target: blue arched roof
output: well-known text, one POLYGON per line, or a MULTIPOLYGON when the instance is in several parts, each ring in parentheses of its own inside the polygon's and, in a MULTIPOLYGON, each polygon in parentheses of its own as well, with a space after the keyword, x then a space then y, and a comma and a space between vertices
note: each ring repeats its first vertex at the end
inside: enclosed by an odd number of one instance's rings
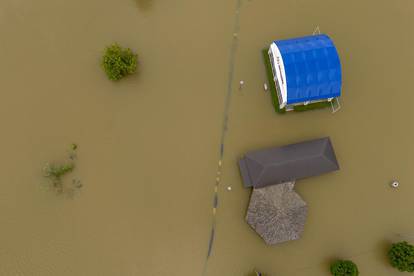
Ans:
POLYGON ((286 75, 287 91, 287 104, 291 104, 322 99, 333 98, 340 96, 341 92, 342 77, 340 60, 336 49, 331 39, 324 34, 291 39, 274 41, 278 48, 282 56, 286 75))

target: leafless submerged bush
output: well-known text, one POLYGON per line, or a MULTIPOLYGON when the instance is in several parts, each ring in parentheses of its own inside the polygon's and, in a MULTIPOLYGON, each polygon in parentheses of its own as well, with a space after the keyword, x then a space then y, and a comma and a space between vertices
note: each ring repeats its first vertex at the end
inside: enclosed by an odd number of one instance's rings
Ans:
POLYGON ((75 162, 77 158, 77 154, 76 152, 77 148, 77 144, 72 144, 68 153, 68 156, 66 161, 58 163, 46 163, 43 169, 43 175, 48 181, 48 187, 50 188, 58 194, 73 195, 78 190, 82 187, 82 185, 79 179, 73 178, 72 181, 68 181, 65 176, 73 172, 75 168, 75 162))

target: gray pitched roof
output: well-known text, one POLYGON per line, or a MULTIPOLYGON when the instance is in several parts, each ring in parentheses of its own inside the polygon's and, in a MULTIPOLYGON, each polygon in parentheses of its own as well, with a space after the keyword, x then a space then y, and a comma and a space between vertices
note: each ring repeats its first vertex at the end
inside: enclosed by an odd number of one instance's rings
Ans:
POLYGON ((339 166, 329 137, 273 148, 249 152, 239 161, 239 165, 243 181, 245 187, 264 187, 269 185, 278 184, 311 176, 314 176, 333 171, 339 170, 339 166))

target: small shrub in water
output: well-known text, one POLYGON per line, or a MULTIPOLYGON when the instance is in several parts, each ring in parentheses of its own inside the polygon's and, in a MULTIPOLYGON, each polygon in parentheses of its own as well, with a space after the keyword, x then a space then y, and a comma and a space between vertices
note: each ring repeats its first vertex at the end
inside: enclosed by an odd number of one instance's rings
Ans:
POLYGON ((356 264, 349 260, 338 260, 331 264, 330 270, 332 275, 335 276, 358 276, 359 274, 356 264))
POLYGON ((414 246, 410 244, 405 241, 402 242, 394 243, 391 247, 388 253, 388 255, 391 265, 399 270, 403 272, 414 272, 414 246))
POLYGON ((133 53, 131 49, 127 48, 122 48, 116 43, 106 48, 105 53, 102 59, 102 65, 106 74, 109 79, 115 81, 135 72, 137 67, 137 62, 138 56, 134 53, 133 53))
POLYGON ((43 175, 50 181, 52 189, 59 193, 67 192, 69 193, 73 193, 75 189, 79 188, 82 186, 79 179, 72 179, 72 186, 64 185, 63 180, 62 180, 64 176, 70 173, 74 170, 75 166, 76 153, 77 145, 73 143, 70 148, 69 154, 68 161, 61 163, 46 163, 43 169, 43 175))
POLYGON ((61 177, 70 172, 73 171, 74 167, 74 165, 73 163, 69 163, 60 165, 52 164, 47 163, 44 169, 44 173, 45 177, 47 177, 52 178, 58 181, 60 181, 61 177))

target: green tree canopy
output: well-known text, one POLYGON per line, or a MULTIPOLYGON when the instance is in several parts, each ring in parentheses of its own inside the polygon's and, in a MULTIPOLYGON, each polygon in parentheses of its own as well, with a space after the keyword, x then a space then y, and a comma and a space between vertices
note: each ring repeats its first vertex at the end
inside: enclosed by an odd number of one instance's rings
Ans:
POLYGON ((402 242, 394 243, 391 247, 388 253, 388 255, 391 265, 401 271, 410 272, 414 272, 414 246, 410 244, 405 241, 402 242))
POLYGON ((114 80, 115 81, 135 72, 137 67, 138 56, 131 49, 127 48, 123 48, 115 43, 110 46, 106 47, 105 53, 102 59, 102 65, 106 74, 110 80, 114 80))
POLYGON ((358 268, 357 268, 356 264, 349 260, 338 260, 331 264, 330 270, 332 275, 337 276, 358 276, 359 274, 358 268))

